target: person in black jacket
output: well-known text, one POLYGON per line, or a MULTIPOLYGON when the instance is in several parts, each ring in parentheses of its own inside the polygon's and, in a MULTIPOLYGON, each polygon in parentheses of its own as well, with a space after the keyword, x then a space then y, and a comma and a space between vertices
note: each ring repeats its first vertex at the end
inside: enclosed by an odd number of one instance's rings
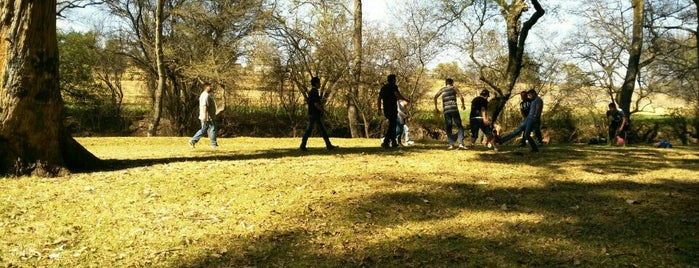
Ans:
POLYGON ((388 120, 389 124, 384 137, 381 147, 385 148, 389 148, 389 141, 392 148, 397 148, 399 145, 396 138, 396 132, 398 112, 397 101, 402 100, 409 104, 409 102, 406 98, 402 96, 396 84, 396 74, 390 74, 387 78, 387 84, 383 85, 378 96, 378 111, 380 116, 382 109, 382 101, 383 103, 383 114, 388 120))
POLYGON ((339 147, 333 145, 330 141, 325 127, 322 122, 322 117, 325 112, 324 106, 320 97, 318 89, 320 86, 320 79, 317 77, 313 77, 311 80, 311 84, 312 88, 308 94, 308 96, 306 100, 308 105, 308 116, 309 120, 300 146, 300 150, 305 151, 307 150, 306 145, 308 139, 312 132, 314 125, 317 125, 318 129, 320 132, 325 142, 327 150, 332 150, 339 147))

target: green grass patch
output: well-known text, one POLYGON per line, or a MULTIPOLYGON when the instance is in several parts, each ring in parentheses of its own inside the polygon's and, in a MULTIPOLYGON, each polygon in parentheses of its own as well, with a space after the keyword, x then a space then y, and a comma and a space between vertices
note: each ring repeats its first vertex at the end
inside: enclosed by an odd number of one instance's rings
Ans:
POLYGON ((79 142, 109 164, 105 170, 50 179, 29 177, 0 179, 0 266, 7 267, 221 267, 273 266, 302 267, 370 266, 375 267, 415 266, 420 267, 479 266, 597 266, 692 267, 699 266, 699 208, 699 155, 695 146, 668 149, 571 145, 548 145, 537 155, 510 146, 497 153, 481 147, 464 151, 446 151, 444 143, 425 143, 397 150, 382 150, 377 139, 331 139, 341 149, 327 152, 320 138, 310 138, 307 152, 298 151, 299 138, 221 138, 219 149, 211 150, 203 139, 194 150, 187 146, 187 138, 128 138, 79 138, 79 142))

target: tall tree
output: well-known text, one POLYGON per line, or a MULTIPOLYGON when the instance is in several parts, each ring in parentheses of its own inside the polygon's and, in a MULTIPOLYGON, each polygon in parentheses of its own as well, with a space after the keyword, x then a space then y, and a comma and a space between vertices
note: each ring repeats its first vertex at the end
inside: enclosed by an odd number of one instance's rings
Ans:
POLYGON ((640 62, 643 49, 643 34, 644 12, 644 8, 645 4, 644 0, 632 0, 633 14, 632 39, 631 45, 629 49, 629 56, 626 74, 621 90, 619 102, 620 107, 627 115, 630 114, 630 108, 637 77, 640 71, 640 62))
POLYGON ((0 2, 0 88, 0 175, 26 175, 51 176, 63 174, 67 171, 90 167, 99 164, 99 160, 73 139, 62 124, 62 115, 63 103, 58 86, 58 52, 56 30, 56 1, 7 0, 0 2))
MULTIPOLYGON (((362 47, 362 0, 354 0, 353 41, 354 50, 353 67, 353 73, 354 83, 349 92, 347 100, 348 122, 352 138, 356 138, 360 136, 358 122, 357 102, 359 95, 362 90, 362 82, 361 78, 362 66, 362 56, 363 52, 362 47)), ((368 128, 365 128, 365 137, 369 137, 368 128)))
POLYGON ((155 49, 157 76, 158 77, 156 89, 154 94, 154 98, 152 112, 152 118, 147 133, 148 136, 156 136, 163 109, 163 93, 165 89, 166 81, 166 73, 164 61, 163 44, 163 24, 165 19, 164 10, 164 0, 156 0, 155 24, 155 43, 154 45, 155 49))
POLYGON ((455 2, 447 1, 444 8, 460 21, 462 26, 466 29, 467 41, 460 46, 469 56, 480 72, 480 80, 494 90, 501 97, 491 117, 492 123, 496 121, 510 97, 520 75, 523 64, 523 59, 525 52, 525 45, 530 31, 540 18, 544 16, 545 11, 538 0, 514 0, 510 1, 500 0, 495 1, 477 0, 455 2), (507 49, 507 67, 503 72, 497 71, 488 63, 499 56, 487 55, 488 58, 479 58, 478 53, 491 49, 492 43, 498 41, 497 32, 502 30, 487 28, 496 17, 495 10, 499 12, 505 23, 505 30, 507 49), (526 21, 522 22, 522 17, 530 8, 528 2, 534 7, 534 11, 526 21))

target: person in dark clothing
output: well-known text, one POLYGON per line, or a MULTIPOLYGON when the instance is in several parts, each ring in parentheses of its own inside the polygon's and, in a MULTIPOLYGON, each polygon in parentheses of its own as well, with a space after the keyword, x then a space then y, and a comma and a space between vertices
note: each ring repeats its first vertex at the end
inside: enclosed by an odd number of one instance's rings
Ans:
POLYGON ((487 89, 483 89, 480 94, 480 95, 474 98, 471 103, 470 121, 471 139, 471 146, 473 146, 478 136, 479 129, 483 132, 486 137, 486 144, 491 144, 496 152, 498 150, 497 145, 497 141, 493 142, 494 137, 492 128, 487 115, 488 98, 490 97, 490 93, 487 89))
POLYGON ((464 142, 464 130, 458 107, 457 97, 461 99, 462 107, 465 111, 465 104, 463 96, 457 88, 453 86, 453 79, 447 78, 445 81, 445 86, 438 91, 434 97, 434 104, 435 110, 438 114, 440 112, 437 106, 437 99, 441 96, 442 98, 443 110, 446 128, 446 132, 448 141, 448 145, 447 149, 453 149, 455 140, 452 131, 453 124, 457 126, 457 133, 456 142, 459 142, 458 149, 466 149, 464 142))
POLYGON ((399 146, 396 138, 396 132, 398 112, 398 108, 397 103, 399 99, 410 103, 406 98, 402 96, 396 84, 396 74, 390 74, 387 78, 387 84, 383 85, 378 96, 378 112, 381 116, 382 106, 383 101, 383 114, 388 120, 389 124, 384 137, 381 147, 385 148, 389 148, 389 142, 391 147, 396 148, 399 146))
POLYGON ((624 113, 622 109, 617 108, 617 106, 613 101, 608 105, 608 109, 606 113, 606 116, 609 122, 609 133, 608 140, 612 146, 618 139, 618 137, 621 137, 625 143, 627 137, 628 119, 624 113))
POLYGON ((317 77, 313 77, 311 80, 311 84, 312 88, 309 92, 306 100, 308 105, 308 116, 309 120, 300 146, 300 150, 305 151, 307 150, 306 145, 308 139, 312 132, 314 124, 316 125, 322 136, 325 142, 326 148, 330 151, 339 147, 333 145, 330 141, 325 127, 322 122, 322 117, 325 112, 324 106, 320 97, 318 89, 320 86, 320 79, 317 77))

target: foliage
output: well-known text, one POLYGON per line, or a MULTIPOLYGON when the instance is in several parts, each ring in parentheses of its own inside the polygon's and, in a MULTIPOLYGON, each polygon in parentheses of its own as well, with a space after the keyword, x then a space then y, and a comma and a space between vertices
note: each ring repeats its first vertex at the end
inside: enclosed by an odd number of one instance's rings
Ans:
POLYGON ((97 46, 98 41, 96 33, 89 33, 67 32, 69 33, 58 32, 59 57, 60 67, 59 71, 60 83, 60 90, 65 101, 77 103, 93 103, 104 97, 104 91, 95 80, 93 71, 98 65, 98 58, 93 48, 97 46))
MULTIPOLYGON (((244 52, 242 48, 246 37, 259 28, 266 9, 262 0, 229 1, 214 0, 210 1, 168 1, 165 12, 164 55, 168 77, 164 94, 164 110, 166 118, 170 120, 173 132, 182 135, 192 126, 196 125, 196 104, 203 82, 212 82, 218 100, 226 100, 225 94, 236 89, 237 65, 238 60, 244 52)), ((123 53, 131 59, 135 67, 141 70, 152 97, 157 74, 155 59, 155 21, 153 15, 155 11, 152 1, 134 1, 108 0, 105 4, 110 13, 122 21, 116 32, 122 43, 123 53)), ((225 108, 226 103, 219 103, 220 108, 225 108)))
POLYGON ((451 78, 457 83, 463 83, 468 81, 466 73, 458 64, 458 63, 454 61, 447 63, 439 63, 432 71, 434 78, 441 80, 445 80, 447 78, 451 78))
POLYGON ((400 150, 384 151, 374 139, 332 139, 341 149, 327 153, 318 137, 310 140, 308 153, 297 150, 299 139, 277 138, 222 138, 218 150, 187 147, 185 138, 83 138, 78 140, 102 159, 109 159, 107 169, 52 179, 29 177, 0 180, 0 237, 0 265, 10 267, 134 267, 268 267, 405 266, 438 267, 471 266, 496 267, 523 266, 699 266, 698 213, 694 205, 699 201, 698 158, 695 147, 677 146, 670 150, 646 147, 568 146, 548 146, 538 155, 510 152, 510 146, 498 154, 481 147, 467 151, 444 151, 442 144, 421 144, 400 150))
POLYGON ((109 45, 114 43, 108 42, 106 47, 100 46, 100 34, 96 32, 81 33, 77 32, 58 32, 58 39, 60 70, 59 68, 60 85, 59 85, 63 98, 67 104, 66 114, 69 118, 68 124, 69 129, 74 132, 88 131, 93 132, 120 132, 124 126, 121 119, 121 106, 123 95, 120 82, 125 70, 125 64, 122 58, 116 56, 109 45))

